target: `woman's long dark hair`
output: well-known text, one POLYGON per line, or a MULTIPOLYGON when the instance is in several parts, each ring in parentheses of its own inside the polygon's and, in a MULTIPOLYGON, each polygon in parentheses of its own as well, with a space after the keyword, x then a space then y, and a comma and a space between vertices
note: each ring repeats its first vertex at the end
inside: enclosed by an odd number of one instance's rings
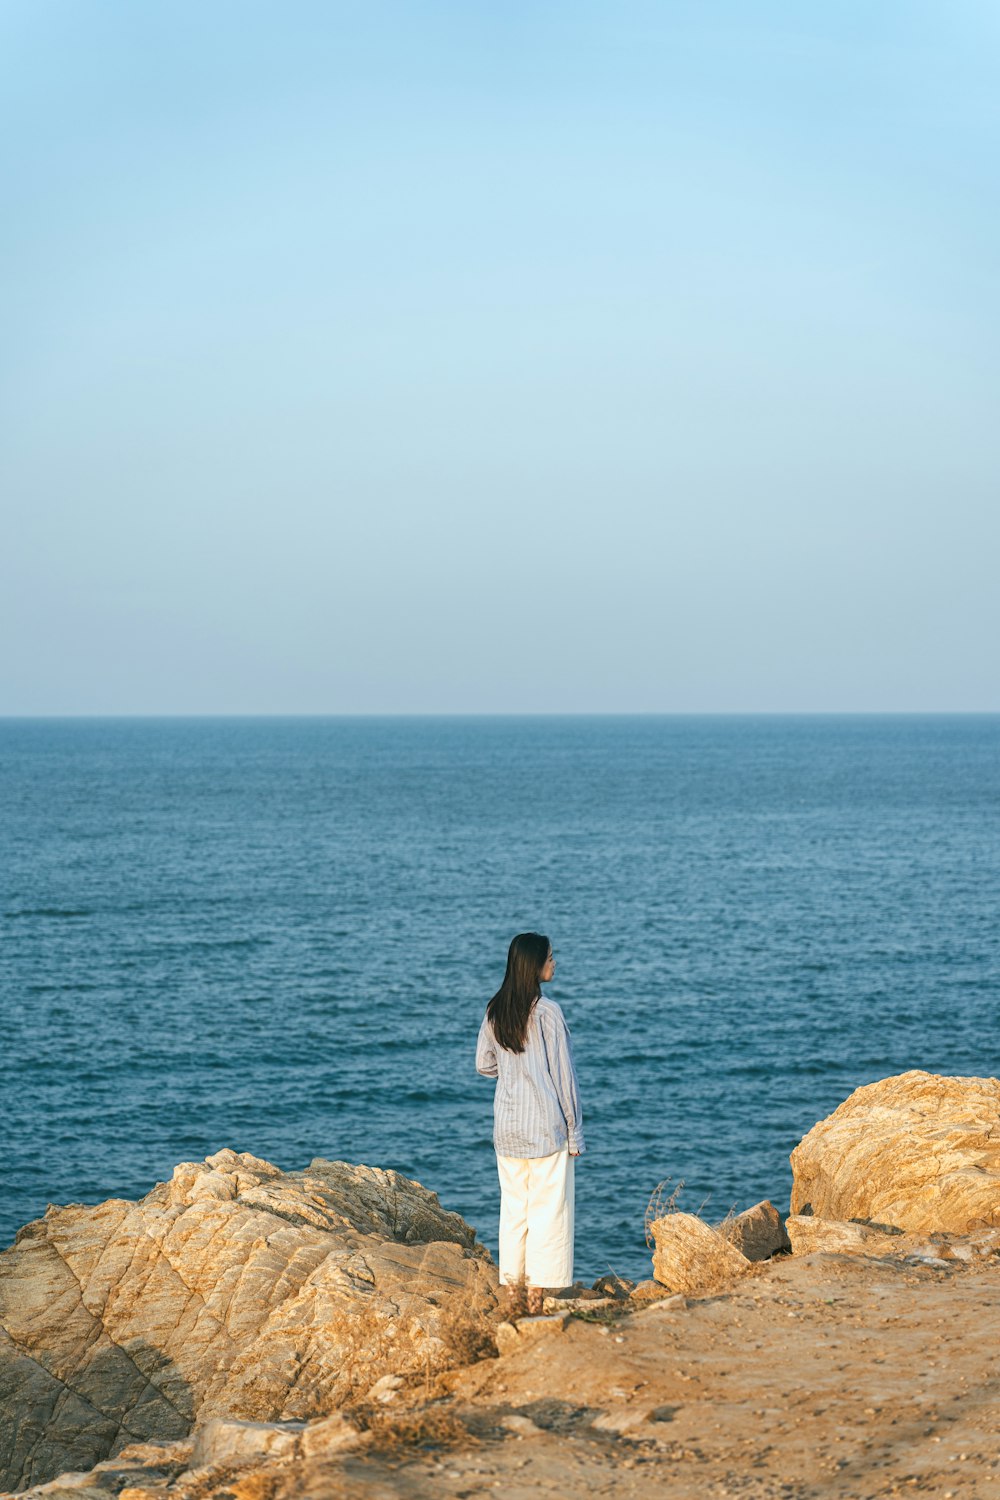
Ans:
POLYGON ((527 1026, 532 1009, 541 995, 540 976, 551 951, 549 939, 541 934, 530 932, 516 935, 509 946, 506 972, 501 987, 488 1003, 487 1016, 497 1042, 503 1049, 517 1053, 524 1051, 527 1026))

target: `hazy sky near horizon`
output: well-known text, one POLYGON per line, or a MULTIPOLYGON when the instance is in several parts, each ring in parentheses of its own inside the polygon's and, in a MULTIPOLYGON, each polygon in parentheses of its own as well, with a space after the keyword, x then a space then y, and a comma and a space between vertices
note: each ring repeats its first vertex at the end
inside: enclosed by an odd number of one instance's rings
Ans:
POLYGON ((0 229, 0 492, 0 714, 1000 710, 1000 446, 996 437, 1000 315, 1000 12, 988 2, 798 5, 791 0, 342 3, 332 0, 5 0, 0 12, 3 217, 0 229))

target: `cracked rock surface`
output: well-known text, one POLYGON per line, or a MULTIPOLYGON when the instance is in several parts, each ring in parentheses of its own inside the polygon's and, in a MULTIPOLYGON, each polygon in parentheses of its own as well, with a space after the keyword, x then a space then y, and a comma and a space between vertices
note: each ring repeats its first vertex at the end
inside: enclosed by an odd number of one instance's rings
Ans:
POLYGON ((83 1471, 140 1441, 167 1444, 186 1439, 195 1421, 226 1415, 253 1421, 301 1420, 335 1407, 352 1392, 357 1369, 375 1368, 377 1349, 391 1347, 394 1369, 418 1368, 435 1341, 439 1306, 455 1291, 476 1282, 496 1286, 496 1269, 462 1217, 442 1209, 436 1195, 393 1171, 315 1159, 304 1171, 286 1172, 249 1154, 223 1150, 201 1163, 182 1163, 142 1200, 50 1208, 45 1217, 25 1226, 0 1261, 0 1489, 15 1491, 68 1471, 83 1471))

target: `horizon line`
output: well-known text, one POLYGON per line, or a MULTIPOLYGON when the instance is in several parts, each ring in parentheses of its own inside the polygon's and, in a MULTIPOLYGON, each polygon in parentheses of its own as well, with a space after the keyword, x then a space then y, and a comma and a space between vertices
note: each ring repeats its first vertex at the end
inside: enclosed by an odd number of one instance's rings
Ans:
POLYGON ((242 711, 238 712, 174 711, 49 712, 0 714, 0 722, 75 721, 162 721, 361 720, 583 719, 806 718, 913 718, 1000 717, 1000 708, 986 709, 790 709, 600 710, 533 711, 529 710, 480 710, 310 711, 242 711))

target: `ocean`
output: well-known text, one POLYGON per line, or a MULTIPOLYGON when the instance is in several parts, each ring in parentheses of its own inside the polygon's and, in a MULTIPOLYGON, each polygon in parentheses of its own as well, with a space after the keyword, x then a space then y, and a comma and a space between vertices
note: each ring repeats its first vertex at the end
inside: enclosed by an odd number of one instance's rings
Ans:
POLYGON ((844 717, 0 720, 0 1247, 48 1204, 141 1196, 176 1165, 231 1146, 293 1169, 320 1157, 394 1168, 432 1188, 496 1250, 498 1190, 491 1140, 493 1083, 474 1074, 475 1034, 514 933, 531 928, 550 935, 559 969, 547 992, 562 1005, 574 1039, 588 1149, 577 1165, 577 1275, 649 1275, 643 1215, 654 1188, 681 1183, 679 1205, 718 1218, 767 1196, 787 1210, 792 1146, 858 1085, 911 1068, 995 1076, 1000 937, 1000 716, 844 717))

